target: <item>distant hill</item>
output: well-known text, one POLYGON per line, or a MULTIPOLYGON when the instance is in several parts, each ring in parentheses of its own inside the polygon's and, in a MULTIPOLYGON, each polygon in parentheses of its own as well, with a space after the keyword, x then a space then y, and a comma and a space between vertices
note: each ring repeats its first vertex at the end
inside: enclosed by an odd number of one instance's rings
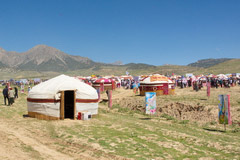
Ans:
POLYGON ((222 58, 218 59, 205 59, 199 60, 196 62, 188 64, 188 66, 195 67, 207 68, 218 64, 221 63, 225 62, 226 61, 233 60, 230 58, 222 58))
POLYGON ((112 63, 109 64, 116 65, 123 65, 123 62, 121 61, 116 61, 112 63))
POLYGON ((127 70, 143 69, 147 69, 145 70, 151 69, 155 69, 156 67, 157 66, 142 63, 129 63, 124 66, 127 66, 127 70))
POLYGON ((218 64, 208 68, 200 69, 194 72, 196 74, 206 74, 210 73, 215 74, 219 74, 223 73, 221 74, 234 73, 240 73, 240 59, 234 59, 226 61, 222 63, 220 63, 218 64))

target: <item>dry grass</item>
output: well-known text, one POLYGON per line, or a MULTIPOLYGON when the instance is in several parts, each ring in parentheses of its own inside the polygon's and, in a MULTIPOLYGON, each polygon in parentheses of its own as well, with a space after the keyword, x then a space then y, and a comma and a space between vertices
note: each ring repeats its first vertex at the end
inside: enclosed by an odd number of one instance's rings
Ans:
MULTIPOLYGON (((23 118, 23 115, 27 113, 26 94, 20 94, 20 97, 13 106, 7 107, 2 104, 0 107, 0 135, 5 138, 0 140, 0 158, 11 159, 110 159, 183 159, 187 158, 192 159, 240 159, 240 129, 238 125, 228 126, 226 132, 224 132, 223 126, 216 123, 217 119, 217 106, 218 102, 217 97, 218 94, 230 94, 232 111, 234 121, 238 121, 240 113, 240 104, 239 97, 240 87, 236 87, 229 89, 212 89, 210 98, 206 98, 206 89, 198 92, 193 92, 191 88, 185 89, 177 89, 175 96, 164 96, 158 97, 158 107, 177 102, 179 103, 195 105, 199 104, 205 106, 215 117, 214 121, 201 123, 200 121, 184 120, 180 120, 169 115, 149 116, 137 111, 131 110, 131 105, 128 107, 116 104, 122 102, 127 105, 128 101, 134 104, 133 98, 136 103, 144 103, 144 97, 135 96, 132 91, 128 91, 121 89, 113 92, 114 104, 113 109, 109 110, 106 104, 100 104, 99 114, 89 121, 75 121, 71 120, 57 121, 49 121, 39 120, 32 118, 23 118)), ((101 96, 105 98, 106 94, 101 96)), ((0 99, 3 99, 1 94, 0 99)))

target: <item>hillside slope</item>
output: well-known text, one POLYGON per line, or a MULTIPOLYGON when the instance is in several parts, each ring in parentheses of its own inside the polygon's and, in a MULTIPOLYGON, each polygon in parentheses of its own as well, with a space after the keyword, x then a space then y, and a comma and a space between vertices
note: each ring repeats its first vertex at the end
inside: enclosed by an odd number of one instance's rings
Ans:
POLYGON ((233 60, 226 61, 222 63, 218 64, 208 68, 202 69, 199 70, 194 72, 194 73, 199 74, 206 74, 210 73, 215 74, 219 74, 223 73, 221 74, 234 73, 240 73, 240 59, 231 59, 233 60))
POLYGON ((221 58, 219 59, 205 59, 199 60, 196 62, 188 64, 188 66, 195 67, 209 68, 209 67, 222 63, 226 61, 233 60, 230 58, 221 58))

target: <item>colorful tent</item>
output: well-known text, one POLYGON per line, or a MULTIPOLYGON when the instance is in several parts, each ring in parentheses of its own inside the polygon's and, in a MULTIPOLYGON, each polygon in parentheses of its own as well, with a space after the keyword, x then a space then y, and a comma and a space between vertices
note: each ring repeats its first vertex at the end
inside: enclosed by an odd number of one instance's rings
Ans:
POLYGON ((140 81, 140 88, 139 86, 140 91, 140 95, 144 96, 145 94, 145 92, 156 92, 157 96, 160 95, 171 95, 175 94, 175 91, 174 84, 169 78, 162 75, 156 74, 152 75, 151 75, 147 77, 146 77, 140 81))
POLYGON ((34 117, 41 119, 61 119, 68 118, 75 119, 79 111, 80 112, 87 111, 93 114, 98 114, 98 95, 96 90, 92 87, 72 77, 64 75, 59 76, 51 79, 41 83, 32 88, 27 97, 28 113, 29 116, 34 117))
POLYGON ((134 78, 130 75, 124 75, 120 77, 122 80, 128 80, 126 79, 132 80, 134 78))
POLYGON ((93 82, 92 86, 96 89, 100 89, 101 92, 105 90, 111 90, 115 89, 115 80, 108 78, 100 78, 93 82))

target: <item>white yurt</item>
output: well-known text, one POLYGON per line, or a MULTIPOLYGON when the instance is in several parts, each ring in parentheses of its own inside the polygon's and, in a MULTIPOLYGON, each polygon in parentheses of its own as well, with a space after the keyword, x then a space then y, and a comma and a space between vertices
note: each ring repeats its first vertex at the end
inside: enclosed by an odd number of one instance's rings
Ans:
POLYGON ((77 115, 81 112, 87 112, 93 115, 98 113, 98 96, 97 92, 94 88, 89 85, 82 82, 75 78, 64 75, 61 75, 54 78, 48 80, 37 85, 33 87, 29 93, 27 98, 28 114, 30 117, 34 117, 40 119, 45 119, 49 120, 70 118, 71 119, 76 119, 77 115))

